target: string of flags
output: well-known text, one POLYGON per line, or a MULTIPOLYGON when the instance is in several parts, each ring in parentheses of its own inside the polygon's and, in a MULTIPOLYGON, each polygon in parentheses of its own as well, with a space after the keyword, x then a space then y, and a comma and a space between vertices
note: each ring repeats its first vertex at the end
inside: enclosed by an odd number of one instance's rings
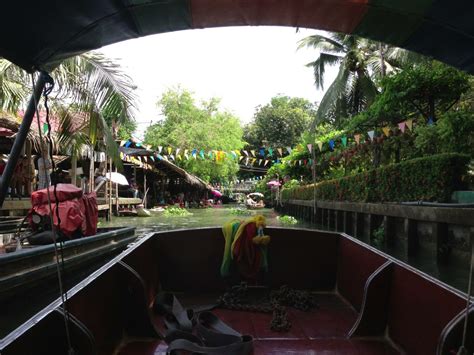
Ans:
MULTIPOLYGON (((211 160, 218 163, 228 159, 237 160, 240 164, 249 165, 256 165, 264 167, 270 164, 277 164, 279 163, 296 166, 312 166, 314 160, 310 159, 288 160, 280 160, 291 154, 293 150, 302 151, 305 149, 300 145, 294 147, 286 147, 270 148, 262 147, 257 149, 243 150, 245 149, 228 151, 196 149, 174 148, 170 146, 158 146, 154 156, 145 157, 147 156, 133 158, 121 153, 121 158, 125 160, 132 159, 138 164, 150 164, 149 160, 166 160, 175 162, 193 159, 194 160, 211 160)), ((317 141, 314 145, 310 143, 305 146, 311 154, 317 145, 320 153, 327 147, 333 152, 337 145, 344 147, 348 147, 350 137, 345 135, 331 139, 327 142, 317 141)), ((413 130, 414 119, 410 119, 402 122, 398 123, 396 128, 386 126, 381 128, 383 136, 389 137, 397 129, 403 133, 413 130)), ((352 135, 356 145, 364 143, 367 137, 372 142, 377 138, 377 134, 375 130, 371 130, 363 134, 359 133, 352 135)), ((123 140, 119 145, 127 148, 134 143, 131 140, 123 140)), ((152 146, 139 143, 134 144, 138 147, 142 146, 148 150, 152 150, 152 146)), ((428 124, 433 124, 433 120, 429 119, 428 124)))

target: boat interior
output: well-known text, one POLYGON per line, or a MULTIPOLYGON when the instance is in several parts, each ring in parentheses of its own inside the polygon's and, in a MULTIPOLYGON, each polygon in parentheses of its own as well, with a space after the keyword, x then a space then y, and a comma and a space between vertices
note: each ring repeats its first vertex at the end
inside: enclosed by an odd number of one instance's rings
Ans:
MULTIPOLYGON (((268 249, 268 270, 253 286, 274 289, 284 285, 300 290, 310 290, 319 306, 306 312, 288 308, 288 316, 292 326, 288 332, 277 332, 270 329, 271 314, 215 308, 212 312, 239 333, 253 336, 253 354, 444 354, 456 353, 461 343, 466 304, 466 295, 344 234, 302 229, 267 228, 265 233, 272 237, 268 249)), ((219 272, 224 250, 224 239, 220 228, 202 228, 153 233, 142 238, 108 263, 68 291, 66 319, 59 298, 3 339, 0 344, 1 354, 66 354, 68 350, 64 323, 67 319, 71 344, 76 354, 164 354, 167 350, 163 318, 152 309, 158 291, 172 291, 185 307, 196 307, 212 303, 231 285, 239 282, 239 278, 223 279, 219 272)), ((474 339, 468 337, 466 345, 471 354, 474 348, 474 339)), ((471 304, 469 316, 471 322, 474 308, 471 304)))

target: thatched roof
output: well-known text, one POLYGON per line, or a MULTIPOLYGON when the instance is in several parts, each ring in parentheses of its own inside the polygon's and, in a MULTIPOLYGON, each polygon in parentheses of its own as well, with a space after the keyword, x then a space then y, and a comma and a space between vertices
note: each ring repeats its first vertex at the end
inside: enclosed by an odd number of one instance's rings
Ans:
MULTIPOLYGON (((157 169, 163 172, 167 175, 171 177, 177 177, 183 179, 191 185, 195 186, 201 189, 211 190, 213 188, 211 186, 197 176, 191 174, 184 169, 179 167, 173 163, 168 160, 155 158, 154 160, 154 164, 157 169)), ((156 157, 156 152, 142 148, 119 147, 119 151, 124 154, 129 156, 140 157, 156 157)))

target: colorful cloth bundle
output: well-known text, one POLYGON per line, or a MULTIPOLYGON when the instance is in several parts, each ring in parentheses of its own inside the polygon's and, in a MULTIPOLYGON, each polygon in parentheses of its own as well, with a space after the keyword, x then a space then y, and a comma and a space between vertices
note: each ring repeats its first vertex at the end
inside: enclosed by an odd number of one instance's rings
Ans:
POLYGON ((267 246, 270 241, 270 237, 263 234, 263 229, 266 224, 265 217, 258 215, 245 221, 233 220, 225 224, 222 229, 225 240, 224 254, 220 272, 223 277, 229 276, 232 262, 232 259, 238 266, 239 271, 244 278, 255 279, 260 269, 268 271, 267 246))

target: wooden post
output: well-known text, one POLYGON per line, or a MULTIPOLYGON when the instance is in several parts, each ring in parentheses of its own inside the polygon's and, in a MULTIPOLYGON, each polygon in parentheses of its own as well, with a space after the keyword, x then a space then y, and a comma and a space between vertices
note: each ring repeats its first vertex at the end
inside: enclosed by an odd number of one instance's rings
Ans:
POLYGON ((93 191, 94 189, 94 162, 95 164, 94 157, 94 150, 92 146, 91 147, 91 155, 90 159, 89 176, 89 193, 93 191))
POLYGON ((147 192, 147 184, 146 169, 143 169, 144 179, 144 199, 143 204, 144 202, 144 207, 146 210, 147 206, 147 200, 146 196, 147 192))
MULTIPOLYGON (((116 213, 118 217, 119 214, 119 196, 118 185, 116 182, 115 186, 116 196, 116 213)), ((115 168, 115 172, 118 172, 117 167, 115 168)))
POLYGON ((71 158, 71 183, 75 186, 77 186, 77 157, 76 155, 72 155, 71 158))
MULTIPOLYGON (((109 206, 108 212, 109 220, 109 222, 112 218, 112 204, 113 188, 112 181, 109 179, 107 182, 107 184, 109 192, 109 198, 107 202, 109 206)), ((109 162, 109 168, 108 170, 111 174, 112 170, 112 160, 110 157, 109 162)))

